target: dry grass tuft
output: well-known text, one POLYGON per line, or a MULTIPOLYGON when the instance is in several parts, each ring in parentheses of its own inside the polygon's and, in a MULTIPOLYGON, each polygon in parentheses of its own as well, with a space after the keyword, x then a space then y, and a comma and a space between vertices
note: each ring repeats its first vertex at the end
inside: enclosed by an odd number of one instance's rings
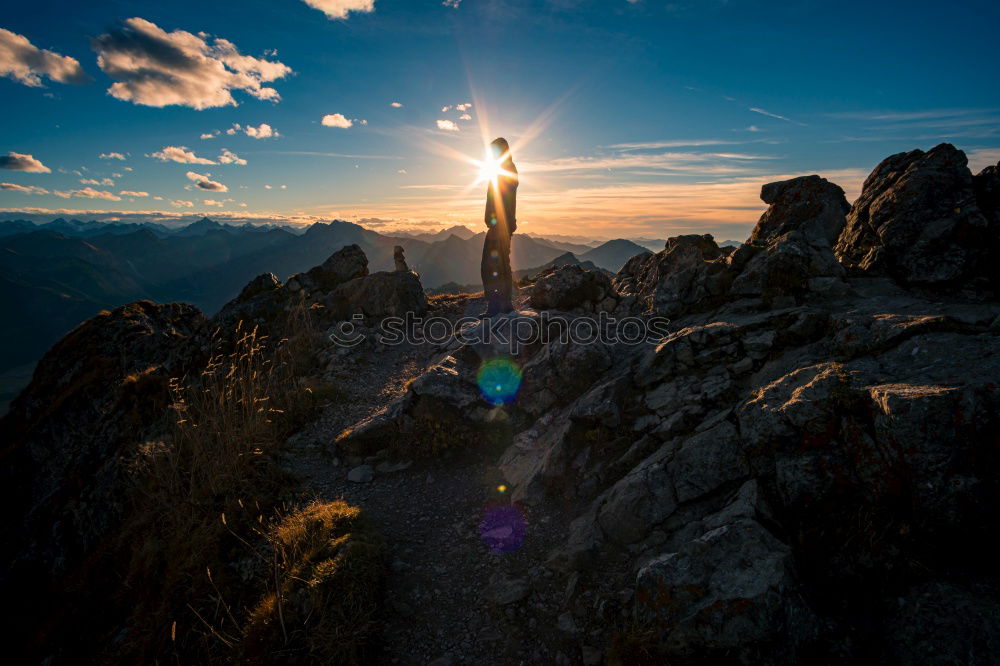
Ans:
POLYGON ((274 588, 268 591, 250 614, 242 655, 247 662, 257 664, 287 663, 363 664, 369 637, 374 627, 378 590, 383 568, 383 543, 366 526, 360 510, 340 501, 325 503, 317 502, 291 513, 277 523, 268 534, 274 558, 274 588))
MULTIPOLYGON (((361 651, 371 627, 381 550, 375 538, 363 530, 358 510, 339 502, 290 512, 296 489, 276 462, 288 436, 320 407, 338 396, 301 376, 312 367, 317 334, 306 310, 291 311, 285 330, 294 336, 274 341, 240 324, 230 337, 216 337, 217 348, 194 377, 170 380, 168 398, 176 417, 170 438, 140 446, 141 460, 132 471, 138 483, 116 549, 124 554, 124 587, 118 602, 129 609, 123 638, 101 656, 106 662, 151 663, 167 659, 185 663, 239 662, 243 651, 268 664, 288 653, 306 661, 319 660, 325 648, 347 658, 361 651), (269 633, 268 607, 284 617, 278 641, 269 633), (339 647, 322 647, 327 638, 340 641, 339 647), (276 513, 287 516, 269 530, 276 513)), ((141 373, 125 381, 138 387, 146 382, 141 373)))

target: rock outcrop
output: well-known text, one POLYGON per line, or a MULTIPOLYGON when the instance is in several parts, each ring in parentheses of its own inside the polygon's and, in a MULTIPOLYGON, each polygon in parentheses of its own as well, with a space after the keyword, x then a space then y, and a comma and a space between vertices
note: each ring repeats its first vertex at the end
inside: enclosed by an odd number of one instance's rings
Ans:
POLYGON ((617 296, 609 278, 603 272, 590 270, 574 264, 564 264, 546 270, 538 276, 531 290, 530 305, 537 310, 558 310, 567 311, 579 308, 592 311, 596 309, 613 310, 617 303, 617 296))
POLYGON ((757 224, 746 243, 733 253, 730 264, 740 272, 730 288, 733 295, 762 296, 770 300, 779 297, 801 298, 809 289, 811 280, 824 278, 837 280, 844 275, 844 270, 835 257, 832 248, 844 227, 846 215, 850 208, 840 187, 817 176, 808 176, 766 185, 762 188, 761 199, 770 205, 757 224))
MULTIPOLYGON (((897 154, 883 160, 866 180, 861 194, 848 216, 846 226, 836 245, 837 256, 850 271, 889 276, 906 284, 934 287, 964 285, 983 287, 994 275, 997 228, 978 205, 976 192, 965 154, 950 144, 942 144, 925 153, 920 150, 897 154)), ((987 199, 991 174, 986 172, 980 180, 980 187, 987 199)))
POLYGON ((668 239, 664 251, 651 255, 637 255, 628 261, 615 278, 614 285, 620 294, 635 297, 644 311, 670 317, 696 309, 708 309, 723 302, 733 276, 725 260, 732 248, 720 248, 708 234, 679 236, 668 239))

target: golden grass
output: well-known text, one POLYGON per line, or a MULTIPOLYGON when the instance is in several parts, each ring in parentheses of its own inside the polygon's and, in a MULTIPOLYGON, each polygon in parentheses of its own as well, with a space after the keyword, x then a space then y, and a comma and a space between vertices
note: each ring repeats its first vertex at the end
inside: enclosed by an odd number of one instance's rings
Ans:
MULTIPOLYGON (((264 655, 257 663, 271 663, 284 654, 295 654, 305 663, 324 653, 320 643, 331 636, 344 644, 334 649, 345 658, 361 652, 370 630, 378 578, 376 539, 364 531, 358 511, 339 502, 293 510, 296 488, 275 462, 290 433, 336 394, 300 376, 313 366, 317 335, 307 310, 293 310, 284 329, 293 336, 275 341, 241 325, 227 338, 216 337, 217 347, 194 377, 171 379, 168 392, 176 422, 168 439, 141 445, 141 462, 132 470, 138 483, 116 548, 124 553, 124 587, 118 601, 129 608, 124 641, 102 655, 106 660, 130 663, 233 663, 264 655), (268 607, 284 617, 280 641, 268 632, 268 607), (326 608, 320 618, 287 601, 309 598, 314 609, 326 608), (269 529, 277 514, 286 516, 269 529)), ((138 387, 145 381, 142 373, 124 380, 138 387)))
POLYGON ((291 513, 275 524, 268 534, 274 558, 274 588, 268 591, 251 612, 246 629, 242 655, 245 661, 256 664, 288 663, 364 664, 368 638, 373 630, 378 603, 378 590, 383 568, 383 543, 366 526, 360 510, 341 501, 324 503, 316 502, 291 513))

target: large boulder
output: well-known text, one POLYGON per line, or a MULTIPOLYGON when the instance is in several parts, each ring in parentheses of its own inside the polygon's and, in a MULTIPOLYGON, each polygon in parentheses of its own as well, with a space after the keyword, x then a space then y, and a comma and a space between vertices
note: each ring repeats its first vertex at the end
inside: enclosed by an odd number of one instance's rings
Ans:
POLYGON ((615 298, 615 292, 610 279, 602 271, 588 270, 575 264, 565 264, 545 270, 536 280, 530 295, 530 305, 537 310, 562 310, 566 311, 580 308, 592 310, 599 306, 607 298, 615 298))
POLYGON ((368 275, 368 260, 363 250, 355 244, 345 246, 333 254, 322 264, 311 269, 305 273, 303 282, 310 283, 314 288, 327 292, 348 281, 368 275))
POLYGON ((731 263, 740 273, 732 283, 732 294, 748 296, 761 295, 767 298, 778 296, 799 296, 807 290, 810 280, 816 278, 840 278, 844 273, 831 248, 844 226, 846 215, 850 208, 840 187, 815 175, 767 184, 762 188, 761 199, 770 206, 759 220, 747 242, 732 254, 731 263))
POLYGON ((345 319, 357 314, 374 319, 379 319, 390 316, 401 317, 407 314, 422 315, 427 311, 427 300, 419 276, 411 271, 393 271, 391 272, 380 272, 355 278, 343 283, 326 297, 325 304, 336 318, 345 319))
POLYGON ((614 278, 614 286, 623 295, 633 295, 645 311, 666 316, 676 316, 692 310, 703 310, 719 304, 724 299, 732 278, 725 260, 732 248, 720 248, 710 234, 677 236, 668 239, 662 252, 650 255, 638 255, 629 260, 614 278))
POLYGON ((847 217, 847 223, 836 245, 836 254, 843 264, 855 272, 887 276, 909 285, 938 286, 965 286, 971 279, 995 277, 996 252, 1000 229, 985 216, 977 203, 972 176, 968 168, 966 154, 945 142, 926 152, 916 150, 891 156, 880 163, 865 181, 861 195, 847 217))

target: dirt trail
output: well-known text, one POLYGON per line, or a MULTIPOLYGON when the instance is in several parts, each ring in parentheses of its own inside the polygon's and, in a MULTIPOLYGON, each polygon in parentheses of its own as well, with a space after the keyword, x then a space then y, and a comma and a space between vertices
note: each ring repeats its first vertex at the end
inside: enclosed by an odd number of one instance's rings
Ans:
MULTIPOLYGON (((569 522, 556 505, 537 510, 516 507, 526 526, 521 546, 510 552, 498 552, 486 544, 481 533, 499 507, 502 522, 509 521, 510 502, 498 488, 503 480, 495 464, 500 451, 468 451, 451 453, 431 460, 413 461, 407 469, 391 472, 377 470, 371 483, 352 483, 346 476, 356 461, 339 460, 330 452, 329 445, 339 432, 383 408, 404 392, 408 381, 419 374, 433 358, 433 348, 403 345, 367 354, 337 381, 345 397, 297 437, 287 465, 301 478, 305 490, 325 500, 341 498, 364 509, 375 528, 387 539, 389 565, 378 643, 381 663, 407 664, 578 664, 589 637, 578 635, 568 614, 560 618, 567 605, 565 585, 541 565, 550 549, 560 541, 569 522)), ((434 313, 457 317, 483 309, 482 299, 459 300, 434 313)), ((596 636, 593 645, 603 644, 596 636)))

